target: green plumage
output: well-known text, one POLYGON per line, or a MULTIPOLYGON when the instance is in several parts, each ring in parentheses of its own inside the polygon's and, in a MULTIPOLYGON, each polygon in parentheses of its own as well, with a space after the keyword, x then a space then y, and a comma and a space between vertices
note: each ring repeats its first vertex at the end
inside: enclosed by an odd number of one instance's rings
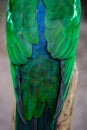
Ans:
POLYGON ((50 108, 54 105, 56 106, 57 97, 58 93, 59 83, 60 78, 58 77, 59 73, 59 66, 58 62, 56 63, 52 60, 49 61, 49 59, 45 58, 42 56, 34 59, 33 58, 29 59, 28 63, 20 68, 21 69, 21 73, 22 79, 20 87, 21 89, 21 93, 23 101, 23 104, 25 116, 26 119, 29 120, 33 117, 37 117, 36 118, 40 117, 45 107, 46 103, 47 103, 50 108), (43 65, 44 63, 44 67, 43 65), (54 67, 55 65, 55 69, 54 67))
POLYGON ((79 36, 80 24, 80 17, 81 13, 80 0, 40 0, 16 0, 18 1, 13 0, 9 0, 8 4, 6 20, 7 48, 11 66, 11 72, 13 81, 14 89, 17 105, 16 121, 17 125, 16 126, 16 130, 32 130, 30 123, 34 117, 37 121, 37 130, 55 130, 56 126, 52 123, 54 122, 55 124, 61 111, 65 100, 66 99, 70 81, 73 73, 74 65, 76 57, 76 50, 79 36), (23 125, 24 121, 28 121, 28 125, 23 125), (21 129, 18 125, 22 123, 22 127, 21 129), (43 19, 44 16, 44 21, 43 19), (45 122, 46 119, 46 124, 45 122))

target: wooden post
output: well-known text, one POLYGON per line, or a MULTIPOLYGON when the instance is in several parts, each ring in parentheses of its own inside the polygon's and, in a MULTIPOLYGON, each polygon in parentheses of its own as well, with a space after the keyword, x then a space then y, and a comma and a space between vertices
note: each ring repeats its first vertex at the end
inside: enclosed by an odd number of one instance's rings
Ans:
MULTIPOLYGON (((77 85, 78 71, 76 65, 75 66, 73 76, 71 80, 71 81, 69 89, 67 98, 64 105, 63 109, 59 117, 58 122, 58 126, 57 130, 70 130, 71 126, 71 121, 73 109, 73 106, 75 98, 76 91, 77 85)), ((15 98, 13 95, 13 102, 12 117, 12 123, 11 130, 15 130, 15 115, 16 105, 15 98)))
POLYGON ((77 85, 78 73, 78 71, 76 65, 75 66, 73 76, 71 80, 70 87, 68 93, 67 99, 66 100, 62 111, 58 120, 58 129, 56 130, 70 130, 71 128, 71 121, 73 109, 73 106, 75 98, 77 85))

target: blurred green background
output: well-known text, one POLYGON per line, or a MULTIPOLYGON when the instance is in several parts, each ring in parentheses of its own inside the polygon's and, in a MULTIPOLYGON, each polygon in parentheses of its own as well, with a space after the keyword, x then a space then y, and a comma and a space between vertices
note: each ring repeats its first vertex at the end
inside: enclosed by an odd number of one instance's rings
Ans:
MULTIPOLYGON (((72 121, 72 129, 70 130, 87 130, 87 20, 86 22, 87 18, 87 0, 82 0, 82 12, 81 27, 81 31, 79 40, 79 44, 77 52, 77 60, 79 73, 78 86, 77 91, 76 98, 74 106, 74 111, 72 121)), ((5 37, 5 18, 6 8, 7 0, 0 0, 0 130, 10 130, 11 124, 11 118, 12 106, 12 102, 13 88, 12 86, 10 73, 9 68, 9 63, 6 50, 5 37)))

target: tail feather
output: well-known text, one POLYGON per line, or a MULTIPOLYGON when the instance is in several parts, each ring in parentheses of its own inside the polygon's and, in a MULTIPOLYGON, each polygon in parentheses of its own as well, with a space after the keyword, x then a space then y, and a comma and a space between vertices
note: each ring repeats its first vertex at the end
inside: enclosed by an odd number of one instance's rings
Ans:
POLYGON ((20 117, 17 106, 16 109, 16 113, 15 126, 15 130, 37 130, 37 120, 35 119, 30 120, 32 121, 27 121, 27 123, 25 124, 20 117))
POLYGON ((57 123, 54 124, 53 120, 54 122, 53 118, 54 112, 52 111, 53 110, 47 107, 45 107, 44 111, 40 117, 40 118, 37 119, 33 118, 29 121, 27 121, 26 125, 22 120, 20 116, 18 111, 18 107, 16 105, 16 111, 15 126, 15 130, 56 130, 57 123))

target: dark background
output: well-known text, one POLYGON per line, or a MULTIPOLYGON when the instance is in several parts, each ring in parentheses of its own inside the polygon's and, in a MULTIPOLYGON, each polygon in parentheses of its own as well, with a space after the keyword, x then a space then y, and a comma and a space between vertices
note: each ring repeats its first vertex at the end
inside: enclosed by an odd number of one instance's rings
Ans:
MULTIPOLYGON (((87 130, 87 21, 86 23, 87 15, 87 0, 83 0, 82 3, 82 10, 81 27, 81 31, 79 40, 79 44, 77 52, 77 61, 79 73, 78 86, 77 91, 76 98, 74 106, 74 111, 72 121, 72 129, 70 130, 87 130)), ((0 130, 10 130, 11 124, 11 119, 12 105, 12 101, 13 89, 11 81, 11 78, 9 70, 9 63, 6 50, 5 39, 5 16, 7 0, 0 0, 0 130)))

